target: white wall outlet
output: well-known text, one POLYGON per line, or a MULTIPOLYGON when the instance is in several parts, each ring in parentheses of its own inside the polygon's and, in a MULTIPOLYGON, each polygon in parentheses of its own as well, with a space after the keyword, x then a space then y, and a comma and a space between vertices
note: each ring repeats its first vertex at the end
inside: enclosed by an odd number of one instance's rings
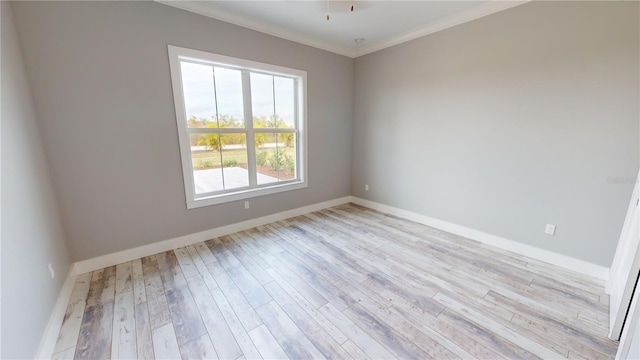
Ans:
POLYGON ((55 272, 53 267, 51 263, 48 264, 48 269, 50 273, 51 278, 54 279, 55 276, 55 272))
POLYGON ((367 184, 365 184, 365 191, 369 191, 369 185, 367 184))
POLYGON ((552 224, 547 224, 545 229, 545 233, 549 235, 555 235, 556 226, 552 224))
POLYGON ((250 207, 250 203, 249 201, 245 201, 244 204, 244 209, 249 209, 250 207))

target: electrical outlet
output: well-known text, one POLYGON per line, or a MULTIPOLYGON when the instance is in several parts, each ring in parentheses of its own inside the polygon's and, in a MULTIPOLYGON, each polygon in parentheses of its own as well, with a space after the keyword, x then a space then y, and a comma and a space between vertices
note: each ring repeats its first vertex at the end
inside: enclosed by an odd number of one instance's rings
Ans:
POLYGON ((245 201, 244 203, 244 207, 245 209, 249 209, 250 207, 250 203, 249 201, 245 201))
POLYGON ((50 273, 51 278, 54 279, 55 277, 55 272, 51 263, 48 264, 48 269, 50 273))
POLYGON ((545 233, 549 235, 555 235, 556 226, 552 224, 547 224, 545 229, 545 233))
POLYGON ((367 184, 365 184, 365 191, 369 191, 369 185, 367 184))

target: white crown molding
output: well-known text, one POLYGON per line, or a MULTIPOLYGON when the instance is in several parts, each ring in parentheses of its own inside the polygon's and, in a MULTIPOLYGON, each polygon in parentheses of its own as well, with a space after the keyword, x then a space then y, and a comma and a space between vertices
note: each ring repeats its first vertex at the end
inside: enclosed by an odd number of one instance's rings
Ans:
POLYGON ((396 45, 421 37, 447 29, 477 19, 530 2, 532 0, 493 0, 491 2, 468 9, 444 18, 428 25, 407 32, 384 41, 373 43, 365 47, 356 50, 354 58, 368 54, 396 45))
POLYGON ((354 58, 368 54, 455 26, 520 5, 530 2, 532 0, 494 0, 490 2, 458 13, 442 19, 436 22, 410 31, 383 41, 375 42, 361 48, 353 49, 324 41, 289 30, 282 27, 230 12, 205 1, 155 0, 155 2, 192 12, 226 22, 281 38, 349 57, 354 58))
POLYGON ((602 280, 607 280, 609 272, 609 268, 565 255, 490 234, 413 212, 368 200, 352 196, 351 201, 352 203, 376 210, 426 225, 441 230, 477 241, 554 265, 592 277, 602 280))
POLYGON ((351 49, 303 35, 281 27, 245 16, 239 15, 217 7, 209 2, 203 1, 156 0, 155 2, 174 7, 240 26, 284 39, 310 46, 352 58, 354 58, 354 51, 351 49))

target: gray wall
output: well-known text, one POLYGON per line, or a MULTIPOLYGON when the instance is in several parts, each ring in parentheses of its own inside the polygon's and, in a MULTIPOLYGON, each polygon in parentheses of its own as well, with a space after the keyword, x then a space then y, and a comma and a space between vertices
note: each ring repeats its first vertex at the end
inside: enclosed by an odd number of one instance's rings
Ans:
POLYGON ((41 119, 43 138, 74 261, 352 194, 606 266, 610 266, 632 184, 638 165, 638 4, 634 2, 533 2, 354 60, 155 3, 143 2, 21 2, 13 6, 38 113, 47 115, 41 119), (255 198, 249 211, 239 202, 186 210, 166 47, 167 43, 309 71, 309 189, 255 198), (555 238, 543 234, 546 222, 558 225, 555 238), (365 182, 372 186, 369 192, 362 191, 365 182))
POLYGON ((638 97, 639 71, 638 2, 557 2, 530 3, 356 59, 355 64, 355 112, 352 160, 352 194, 358 196, 605 266, 610 266, 639 164, 639 120, 638 97), (556 236, 544 235, 546 223, 557 224, 556 236), (370 184, 370 192, 363 191, 365 183, 370 184))
POLYGON ((139 2, 21 2, 13 5, 15 16, 38 112, 47 116, 42 118, 44 143, 51 165, 51 175, 57 192, 74 260, 80 260, 344 196, 350 195, 350 147, 353 112, 353 59, 347 58, 156 3, 139 2), (186 208, 167 52, 168 44, 206 51, 308 71, 309 188, 251 199, 251 209, 244 210, 242 201, 190 210, 186 208))
POLYGON ((1 281, 2 287, 1 316, 2 350, 0 358, 5 359, 34 357, 54 305, 70 265, 70 258, 48 170, 45 154, 42 147, 38 125, 22 59, 9 3, 2 0, 1 5, 1 105, 2 130, 1 135, 1 206, 2 220, 1 281), (52 264, 57 273, 55 279, 51 280, 47 267, 48 263, 52 264))

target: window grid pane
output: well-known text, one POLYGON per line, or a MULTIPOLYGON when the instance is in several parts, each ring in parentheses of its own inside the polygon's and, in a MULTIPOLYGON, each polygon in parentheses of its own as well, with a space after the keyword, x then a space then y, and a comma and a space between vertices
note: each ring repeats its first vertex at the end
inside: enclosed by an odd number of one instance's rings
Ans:
POLYGON ((215 79, 215 88, 218 122, 220 128, 244 128, 244 107, 243 100, 242 77, 241 71, 220 67, 214 67, 215 79))
POLYGON ((250 72, 252 108, 254 128, 271 128, 275 127, 274 116, 274 99, 273 76, 269 75, 250 72))
POLYGON ((224 190, 224 181, 221 170, 222 166, 222 160, 219 150, 219 142, 220 144, 219 134, 190 134, 191 155, 193 171, 194 185, 196 195, 221 191, 224 190))
POLYGON ((297 178, 297 172, 296 139, 294 133, 260 133, 255 135, 256 151, 256 168, 258 185, 293 180, 297 178))
POLYGON ((279 128, 294 128, 295 120, 295 102, 294 79, 274 76, 274 97, 275 117, 277 118, 276 127, 279 128))
POLYGON ((227 190, 248 187, 249 185, 249 176, 247 164, 246 134, 225 134, 221 135, 223 147, 221 152, 222 162, 222 169, 224 181, 224 189, 227 190))
POLYGON ((212 66, 182 61, 181 66, 184 99, 187 122, 187 126, 191 128, 210 128, 217 127, 214 79, 212 66))

